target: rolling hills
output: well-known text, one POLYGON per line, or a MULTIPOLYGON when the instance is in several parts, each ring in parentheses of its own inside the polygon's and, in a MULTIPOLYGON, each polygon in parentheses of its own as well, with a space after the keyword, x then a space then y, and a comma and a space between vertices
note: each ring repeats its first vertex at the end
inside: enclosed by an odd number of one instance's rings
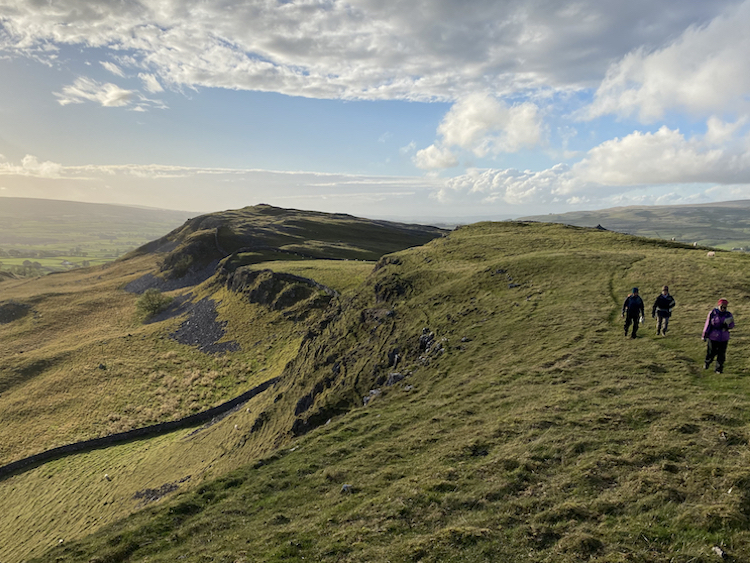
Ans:
MULTIPOLYGON (((28 311, 0 327, 0 338, 13 344, 0 360, 2 459, 8 461, 64 442, 190 414, 278 376, 272 387, 212 424, 61 458, 0 480, 0 545, 7 546, 6 561, 72 561, 711 561, 720 553, 737 561, 750 557, 749 344, 742 327, 750 304, 747 255, 717 251, 714 257, 688 245, 564 225, 515 222, 474 224, 453 231, 424 233, 425 241, 388 250, 365 246, 381 239, 375 224, 350 239, 330 231, 346 218, 308 215, 300 236, 300 212, 265 207, 245 210, 248 218, 205 219, 109 266, 26 281, 2 281, 3 304, 28 311), (648 321, 635 341, 623 338, 619 312, 627 292, 636 284, 649 305, 666 282, 678 302, 669 337, 656 337, 648 321), (703 371, 700 333, 707 312, 720 296, 727 297, 737 322, 724 375, 703 371), (171 310, 143 325, 133 318, 138 296, 123 290, 156 286, 175 298, 171 310), (274 214, 273 238, 234 240, 234 233, 252 231, 274 214), (200 344, 182 344, 177 335, 189 325, 198 326, 200 344), (225 346, 219 353, 201 352, 202 338, 225 346), (332 260, 336 248, 361 259, 332 260)), ((399 230, 402 243, 415 232, 399 230)))
POLYGON ((746 200, 686 205, 660 206, 639 206, 621 207, 592 211, 584 211, 524 217, 518 220, 551 222, 590 227, 601 226, 608 229, 628 234, 653 238, 658 238, 721 248, 726 250, 735 249, 750 250, 750 201, 746 200))
POLYGON ((99 265, 110 262, 129 251, 161 236, 182 224, 194 214, 188 212, 124 206, 29 198, 0 197, 0 274, 22 267, 25 261, 38 264, 34 274, 68 270, 76 267, 99 265))

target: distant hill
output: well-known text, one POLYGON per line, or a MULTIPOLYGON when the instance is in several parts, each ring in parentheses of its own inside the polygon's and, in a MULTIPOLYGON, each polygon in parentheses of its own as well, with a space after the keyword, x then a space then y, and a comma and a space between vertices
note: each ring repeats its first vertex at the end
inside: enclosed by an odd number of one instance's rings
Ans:
POLYGON ((726 202, 690 205, 662 206, 637 206, 621 207, 592 211, 584 211, 523 217, 518 220, 560 223, 578 226, 593 227, 600 225, 609 230, 652 238, 671 239, 691 244, 695 242, 702 245, 728 249, 750 249, 750 199, 726 202))
POLYGON ((42 199, 0 197, 0 269, 7 270, 11 269, 20 270, 24 262, 35 263, 38 267, 29 273, 34 274, 66 270, 80 266, 97 265, 112 261, 126 252, 162 236, 196 214, 190 212, 42 199))
POLYGON ((359 218, 350 215, 286 209, 261 204, 255 206, 198 216, 161 238, 139 248, 132 254, 139 255, 160 250, 169 251, 164 260, 162 270, 180 278, 188 268, 196 269, 230 255, 233 267, 272 260, 329 259, 376 260, 385 254, 424 244, 437 237, 443 236, 448 231, 435 227, 359 218))
POLYGON ((104 234, 113 233, 124 228, 141 229, 145 236, 159 237, 165 233, 164 225, 169 225, 170 230, 196 214, 190 212, 126 206, 29 198, 0 197, 0 246, 19 244, 35 244, 56 240, 60 237, 69 237, 76 232, 83 234, 104 234))

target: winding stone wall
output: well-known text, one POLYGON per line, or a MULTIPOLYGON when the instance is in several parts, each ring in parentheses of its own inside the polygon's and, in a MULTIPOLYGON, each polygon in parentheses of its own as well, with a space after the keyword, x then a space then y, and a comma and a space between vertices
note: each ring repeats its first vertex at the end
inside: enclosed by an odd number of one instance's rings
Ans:
POLYGON ((161 423, 107 436, 74 443, 61 446, 0 466, 0 481, 13 474, 31 469, 49 461, 72 454, 104 448, 116 444, 160 435, 207 422, 220 415, 226 413, 264 391, 279 380, 278 376, 263 383, 231 400, 202 412, 194 414, 178 420, 161 423))

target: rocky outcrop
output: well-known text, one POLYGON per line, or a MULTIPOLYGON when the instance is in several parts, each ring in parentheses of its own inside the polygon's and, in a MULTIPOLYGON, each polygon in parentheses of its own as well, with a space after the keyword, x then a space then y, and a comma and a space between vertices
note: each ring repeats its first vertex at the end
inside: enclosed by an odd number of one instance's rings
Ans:
POLYGON ((241 268, 232 272, 225 272, 223 276, 226 287, 232 291, 245 295, 249 302, 264 305, 276 310, 282 311, 306 301, 308 305, 320 307, 328 304, 331 299, 339 296, 336 291, 313 280, 291 274, 274 272, 268 269, 256 270, 241 268))

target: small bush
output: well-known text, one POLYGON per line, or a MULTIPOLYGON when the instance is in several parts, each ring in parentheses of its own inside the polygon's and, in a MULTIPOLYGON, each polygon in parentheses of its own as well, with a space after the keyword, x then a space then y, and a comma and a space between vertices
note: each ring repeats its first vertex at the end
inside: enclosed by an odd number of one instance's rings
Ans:
POLYGON ((171 303, 172 299, 171 297, 164 296, 160 290, 152 288, 145 291, 138 300, 136 306, 138 314, 145 319, 147 319, 157 314, 166 308, 171 303))

